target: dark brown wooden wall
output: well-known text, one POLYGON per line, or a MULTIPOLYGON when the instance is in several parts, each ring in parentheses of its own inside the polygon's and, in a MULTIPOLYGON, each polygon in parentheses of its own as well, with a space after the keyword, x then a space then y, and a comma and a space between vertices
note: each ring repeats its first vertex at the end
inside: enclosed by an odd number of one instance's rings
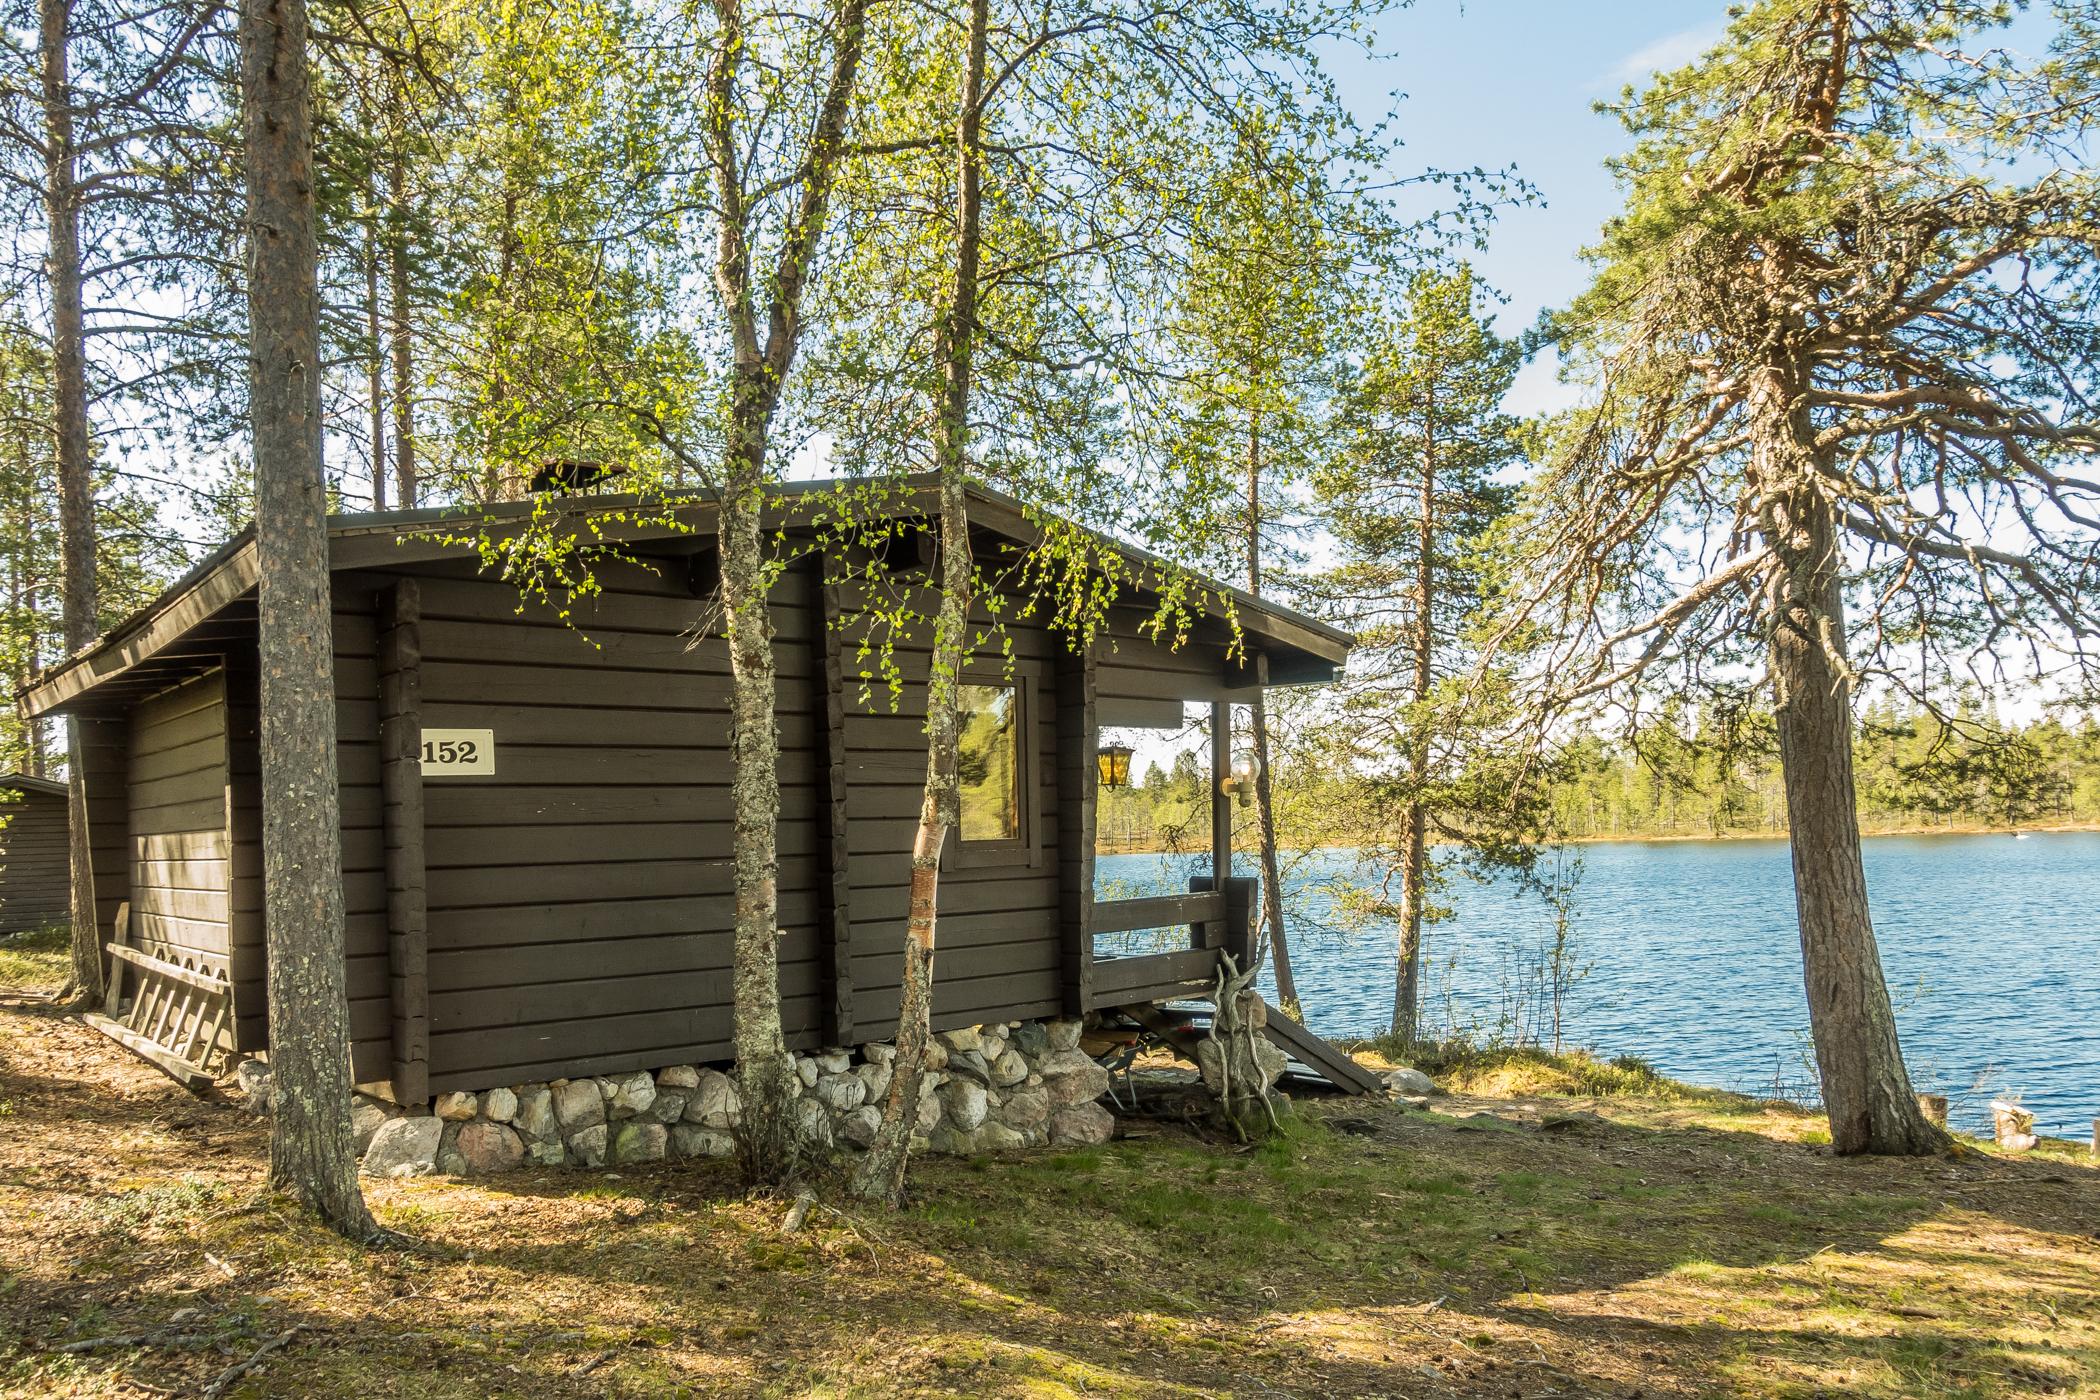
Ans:
MULTIPOLYGON (((952 840, 941 873, 933 1019, 936 1028, 1055 1015, 1062 1009, 1058 868, 1056 649, 1063 643, 1038 625, 1013 621, 1006 629, 1027 727, 1025 849, 992 850, 952 840)), ((891 652, 906 685, 897 696, 880 676, 880 657, 857 655, 870 626, 856 619, 856 599, 850 591, 841 601, 845 687, 846 828, 849 856, 854 1040, 867 1041, 894 1035, 898 1007, 910 866, 926 771, 925 711, 931 637, 894 638, 891 652)), ((998 643, 986 643, 971 664, 971 678, 1000 683, 1008 673, 998 643)), ((978 625, 989 624, 991 613, 979 608, 978 625)))
MULTIPOLYGON (((719 639, 691 640, 704 607, 687 588, 680 559, 655 572, 633 565, 600 570, 605 594, 575 607, 572 627, 541 607, 519 616, 517 589, 449 563, 419 567, 422 726, 495 730, 496 776, 423 779, 430 1087, 435 1091, 729 1057, 731 889, 727 653, 719 639)), ((777 589, 783 798, 780 883, 784 1012, 791 1038, 806 1046, 819 1039, 818 882, 814 813, 819 746, 808 586, 792 576, 777 589)), ((338 645, 344 748, 346 885, 380 870, 376 674, 367 672, 373 624, 338 615, 338 645), (369 792, 352 793, 353 774, 368 775, 369 792)), ((384 891, 375 877, 370 896, 383 928, 384 891)), ((383 969, 385 945, 370 947, 383 969)))
POLYGON ((69 923, 69 867, 68 804, 65 798, 46 792, 24 789, 6 791, 4 805, 0 805, 0 935, 69 923))
POLYGON ((223 672, 213 672, 142 702, 133 712, 128 747, 129 834, 130 848, 129 882, 133 930, 148 950, 163 949, 172 962, 189 953, 222 960, 230 957, 229 912, 231 853, 228 831, 228 771, 226 685, 223 672))
MULTIPOLYGON (((567 622, 539 604, 519 614, 517 589, 454 561, 338 576, 335 632, 354 1071, 362 1084, 386 1079, 391 1049, 377 646, 387 591, 403 575, 418 580, 421 726, 495 731, 494 777, 424 776, 421 790, 430 1092, 730 1057, 731 830, 727 651, 720 639, 693 637, 707 607, 694 596, 682 558, 599 570, 604 594, 575 602, 567 622)), ((775 589, 783 809, 779 835, 784 1029, 795 1047, 883 1038, 894 1033, 911 848, 924 774, 925 640, 901 640, 895 657, 907 684, 895 707, 882 683, 859 695, 855 599, 835 589, 829 603, 843 619, 836 692, 826 673, 825 593, 813 567, 791 570, 775 589), (837 997, 827 975, 835 960, 851 984, 837 997), (834 840, 834 767, 844 776, 834 840)), ((944 870, 935 1006, 937 1027, 1060 1014, 1068 1002, 1059 891, 1058 676, 1061 638, 1036 625, 1007 626, 1029 730, 1027 848, 995 854, 958 846, 944 870)), ((1101 644, 1102 693, 1209 698, 1224 661, 1214 643, 1171 656, 1123 621, 1121 645, 1101 644)), ((972 668, 979 678, 997 679, 1004 664, 994 643, 972 668)))

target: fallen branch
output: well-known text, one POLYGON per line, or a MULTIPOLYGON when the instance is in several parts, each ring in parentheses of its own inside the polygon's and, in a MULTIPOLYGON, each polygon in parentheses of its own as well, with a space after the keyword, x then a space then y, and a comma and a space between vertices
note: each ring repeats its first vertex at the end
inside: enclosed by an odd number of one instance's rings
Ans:
POLYGON ((228 1368, 203 1392, 204 1400, 219 1400, 234 1383, 254 1371, 268 1355, 284 1347, 299 1333, 310 1330, 308 1324, 300 1323, 262 1343, 247 1359, 228 1368))
POLYGON ((79 1354, 108 1348, 131 1347, 153 1344, 158 1333, 135 1333, 92 1338, 56 1346, 50 1349, 55 1353, 68 1354, 79 1354))

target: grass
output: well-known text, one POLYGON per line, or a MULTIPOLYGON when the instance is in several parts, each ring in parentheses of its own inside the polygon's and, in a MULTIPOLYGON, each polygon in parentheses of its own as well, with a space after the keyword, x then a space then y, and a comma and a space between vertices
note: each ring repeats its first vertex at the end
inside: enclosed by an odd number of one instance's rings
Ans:
POLYGON ((1584 1049, 1553 1053, 1537 1047, 1484 1047, 1463 1039, 1402 1045, 1396 1038, 1384 1035, 1359 1047, 1389 1065, 1408 1065, 1427 1073, 1449 1091, 1506 1097, 1553 1096, 1584 1098, 1629 1096, 1667 1102, 1721 1104, 1748 1102, 1742 1096, 1686 1084, 1663 1076, 1642 1058, 1628 1055, 1603 1061, 1584 1049))
POLYGON ((1455 1092, 1430 1113, 1356 1100, 1305 1102, 1280 1138, 1252 1148, 1202 1139, 1171 1123, 1135 1123, 1130 1137, 1081 1151, 921 1164, 912 1203, 897 1216, 827 1207, 798 1235, 780 1235, 781 1202, 742 1199, 719 1163, 367 1184, 377 1216, 418 1243, 406 1254, 352 1248, 263 1191, 265 1129, 242 1111, 191 1099, 94 1033, 40 1011, 0 1010, 0 1213, 0 1394, 104 1396, 203 1391, 233 1363, 290 1334, 231 1394, 450 1396, 1392 1396, 2100 1396, 2100 1172, 2064 1145, 2023 1159, 1844 1160, 1812 1145, 1817 1121, 1789 1108, 1674 1086, 1642 1069, 1539 1057, 1440 1066, 1455 1092), (1472 1090, 1520 1074, 1518 1098, 1472 1090))
POLYGON ((51 990, 63 986, 70 970, 69 934, 62 926, 0 937, 0 988, 19 990, 51 990))

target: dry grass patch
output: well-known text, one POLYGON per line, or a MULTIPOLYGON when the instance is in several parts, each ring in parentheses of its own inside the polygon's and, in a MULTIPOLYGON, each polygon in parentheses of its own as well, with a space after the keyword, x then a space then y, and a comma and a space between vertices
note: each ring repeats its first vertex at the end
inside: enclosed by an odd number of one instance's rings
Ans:
POLYGON ((262 1194, 266 1130, 237 1107, 193 1099, 90 1031, 41 1011, 0 1010, 0 1204, 10 1246, 0 1261, 0 1394, 100 1396, 191 1395, 276 1341, 233 1395, 560 1396, 1353 1396, 2100 1395, 2100 1179, 2082 1159, 1843 1161, 1803 1141, 1815 1121, 1771 1105, 1697 1093, 1563 1097, 1454 1095, 1429 1114, 1340 1099, 1308 1104, 1283 1140, 1245 1150, 1160 1124, 1098 1150, 923 1165, 912 1207, 896 1217, 821 1209, 800 1235, 779 1235, 780 1202, 743 1200, 713 1164, 375 1184, 378 1217, 421 1244, 411 1254, 357 1250, 262 1194))

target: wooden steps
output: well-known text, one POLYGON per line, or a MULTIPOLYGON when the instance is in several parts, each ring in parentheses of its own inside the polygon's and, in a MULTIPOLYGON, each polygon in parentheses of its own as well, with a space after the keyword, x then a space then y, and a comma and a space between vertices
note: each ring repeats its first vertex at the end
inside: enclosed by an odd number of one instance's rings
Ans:
MULTIPOLYGON (((1360 1096, 1384 1094, 1385 1086, 1379 1076, 1357 1064, 1352 1057, 1270 1005, 1264 1030, 1267 1038, 1299 1066, 1343 1093, 1360 1096)), ((1206 1007, 1199 1021, 1151 1003, 1118 1008, 1152 1032, 1178 1054, 1194 1062, 1196 1044, 1204 1034, 1210 1012, 1206 1007)))
POLYGON ((1264 1030, 1269 1040, 1306 1068, 1312 1070, 1336 1088, 1353 1095, 1375 1095, 1384 1093, 1384 1083, 1377 1075, 1357 1064, 1352 1058, 1325 1039, 1313 1033, 1278 1009, 1270 1006, 1264 1030))

